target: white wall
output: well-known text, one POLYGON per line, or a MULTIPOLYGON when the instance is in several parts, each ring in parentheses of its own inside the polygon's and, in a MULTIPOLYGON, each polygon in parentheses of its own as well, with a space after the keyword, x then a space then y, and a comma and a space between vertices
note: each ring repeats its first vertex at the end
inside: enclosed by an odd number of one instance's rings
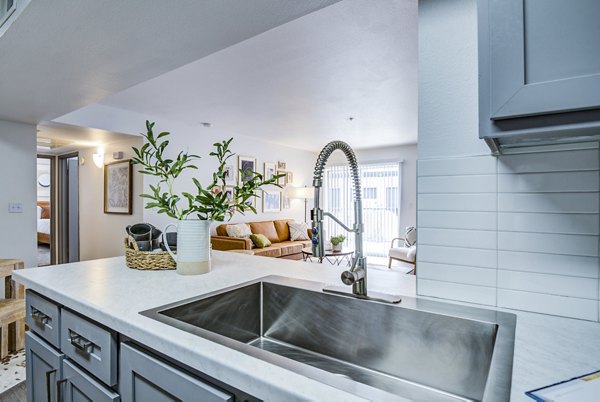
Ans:
MULTIPOLYGON (((264 162, 276 162, 281 159, 287 163, 287 170, 292 171, 294 175, 294 186, 311 185, 313 171, 317 153, 286 147, 235 133, 224 132, 217 127, 205 128, 199 124, 194 127, 177 122, 160 119, 156 119, 155 131, 159 132, 164 130, 172 133, 170 148, 173 154, 183 149, 203 157, 198 164, 200 170, 193 172, 202 183, 207 183, 217 165, 207 154, 212 151, 212 143, 234 137, 232 149, 236 154, 255 157, 260 173, 264 162)), ((61 117, 57 121, 67 124, 96 128, 123 133, 133 134, 145 131, 145 119, 155 120, 150 116, 96 104, 61 117)), ((237 214, 231 221, 250 221, 285 218, 304 220, 304 201, 297 199, 291 201, 291 208, 278 213, 262 213, 261 200, 257 200, 258 215, 254 216, 250 213, 243 216, 237 214)), ((144 210, 144 219, 161 228, 172 222, 167 216, 157 214, 152 210, 144 210)), ((193 191, 195 187, 191 181, 191 174, 182 175, 180 182, 186 183, 175 187, 177 191, 193 191)), ((152 180, 147 175, 144 179, 145 189, 152 180)), ((237 170, 237 156, 232 161, 237 170)))
POLYGON ((449 1, 421 0, 419 4, 419 115, 418 174, 418 268, 417 291, 420 295, 564 316, 595 321, 599 320, 600 291, 598 249, 600 219, 599 175, 600 157, 597 143, 521 150, 516 154, 493 158, 484 142, 478 139, 476 0, 457 0, 449 1))
POLYGON ((0 258, 16 258, 24 260, 26 267, 33 267, 37 266, 36 249, 37 235, 36 206, 36 126, 0 120, 0 258), (23 214, 8 214, 8 202, 17 202, 23 204, 23 214))
MULTIPOLYGON (((132 215, 105 214, 103 202, 104 175, 103 170, 94 164, 92 155, 97 152, 97 148, 79 149, 79 156, 85 159, 84 165, 80 165, 79 176, 80 255, 81 261, 125 255, 123 241, 125 234, 125 226, 143 221, 143 203, 139 195, 142 191, 143 181, 141 174, 137 173, 138 168, 134 166, 133 184, 132 215)), ((124 159, 130 159, 133 153, 130 147, 134 146, 141 147, 143 138, 137 136, 132 136, 121 141, 109 143, 103 146, 105 153, 105 163, 113 162, 112 156, 113 152, 124 151, 124 159)))

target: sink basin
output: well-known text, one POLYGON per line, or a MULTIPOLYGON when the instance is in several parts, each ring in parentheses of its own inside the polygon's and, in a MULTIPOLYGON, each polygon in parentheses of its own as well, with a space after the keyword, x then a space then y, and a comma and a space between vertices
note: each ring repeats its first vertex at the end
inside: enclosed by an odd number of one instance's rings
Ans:
POLYGON ((392 305, 321 292, 322 284, 272 276, 247 284, 146 311, 142 314, 332 385, 374 400, 394 398, 401 400, 432 401, 509 401, 516 316, 512 314, 408 298, 398 305, 392 305))

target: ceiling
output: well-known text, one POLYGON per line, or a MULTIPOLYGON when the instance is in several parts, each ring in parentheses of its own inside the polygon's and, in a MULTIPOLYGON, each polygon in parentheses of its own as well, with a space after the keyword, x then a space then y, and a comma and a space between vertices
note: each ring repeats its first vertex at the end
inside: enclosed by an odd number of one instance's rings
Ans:
POLYGON ((216 0, 207 1, 189 0, 168 1, 158 0, 99 1, 95 0, 54 0, 50 1, 31 1, 0 38, 0 119, 36 124, 41 121, 50 120, 169 71, 336 2, 337 0, 216 0))
POLYGON ((357 148, 364 148, 415 143, 417 139, 417 0, 345 0, 268 31, 167 73, 134 86, 100 101, 104 105, 193 125, 207 122, 234 135, 242 134, 302 149, 317 151, 330 140, 341 138, 357 148))
POLYGON ((98 129, 81 127, 56 123, 45 123, 38 126, 37 143, 37 152, 42 154, 61 155, 78 150, 82 149, 95 147, 101 150, 108 144, 126 139, 132 139, 131 135, 112 132, 98 129))

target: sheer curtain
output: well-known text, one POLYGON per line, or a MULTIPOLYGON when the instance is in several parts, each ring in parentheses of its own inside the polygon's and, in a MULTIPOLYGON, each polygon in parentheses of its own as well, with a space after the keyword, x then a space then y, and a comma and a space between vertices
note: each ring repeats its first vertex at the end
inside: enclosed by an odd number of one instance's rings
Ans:
MULTIPOLYGON (((391 239, 398 236, 400 232, 401 166, 400 162, 394 163, 384 163, 359 165, 360 176, 362 189, 363 219, 365 231, 363 241, 366 255, 373 257, 386 257, 391 239)), ((323 188, 323 206, 324 210, 332 213, 349 226, 353 224, 354 216, 352 193, 352 184, 349 166, 332 166, 325 169, 323 188)), ((354 248, 354 236, 347 233, 330 219, 325 218, 325 234, 327 241, 332 235, 344 234, 347 238, 343 246, 354 248)))

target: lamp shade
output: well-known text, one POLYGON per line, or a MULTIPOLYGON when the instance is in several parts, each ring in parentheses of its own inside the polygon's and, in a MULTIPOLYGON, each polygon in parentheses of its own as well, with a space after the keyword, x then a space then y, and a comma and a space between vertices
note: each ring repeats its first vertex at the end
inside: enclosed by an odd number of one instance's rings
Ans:
POLYGON ((291 187, 289 193, 291 198, 302 199, 312 199, 314 196, 314 188, 312 187, 291 187))

